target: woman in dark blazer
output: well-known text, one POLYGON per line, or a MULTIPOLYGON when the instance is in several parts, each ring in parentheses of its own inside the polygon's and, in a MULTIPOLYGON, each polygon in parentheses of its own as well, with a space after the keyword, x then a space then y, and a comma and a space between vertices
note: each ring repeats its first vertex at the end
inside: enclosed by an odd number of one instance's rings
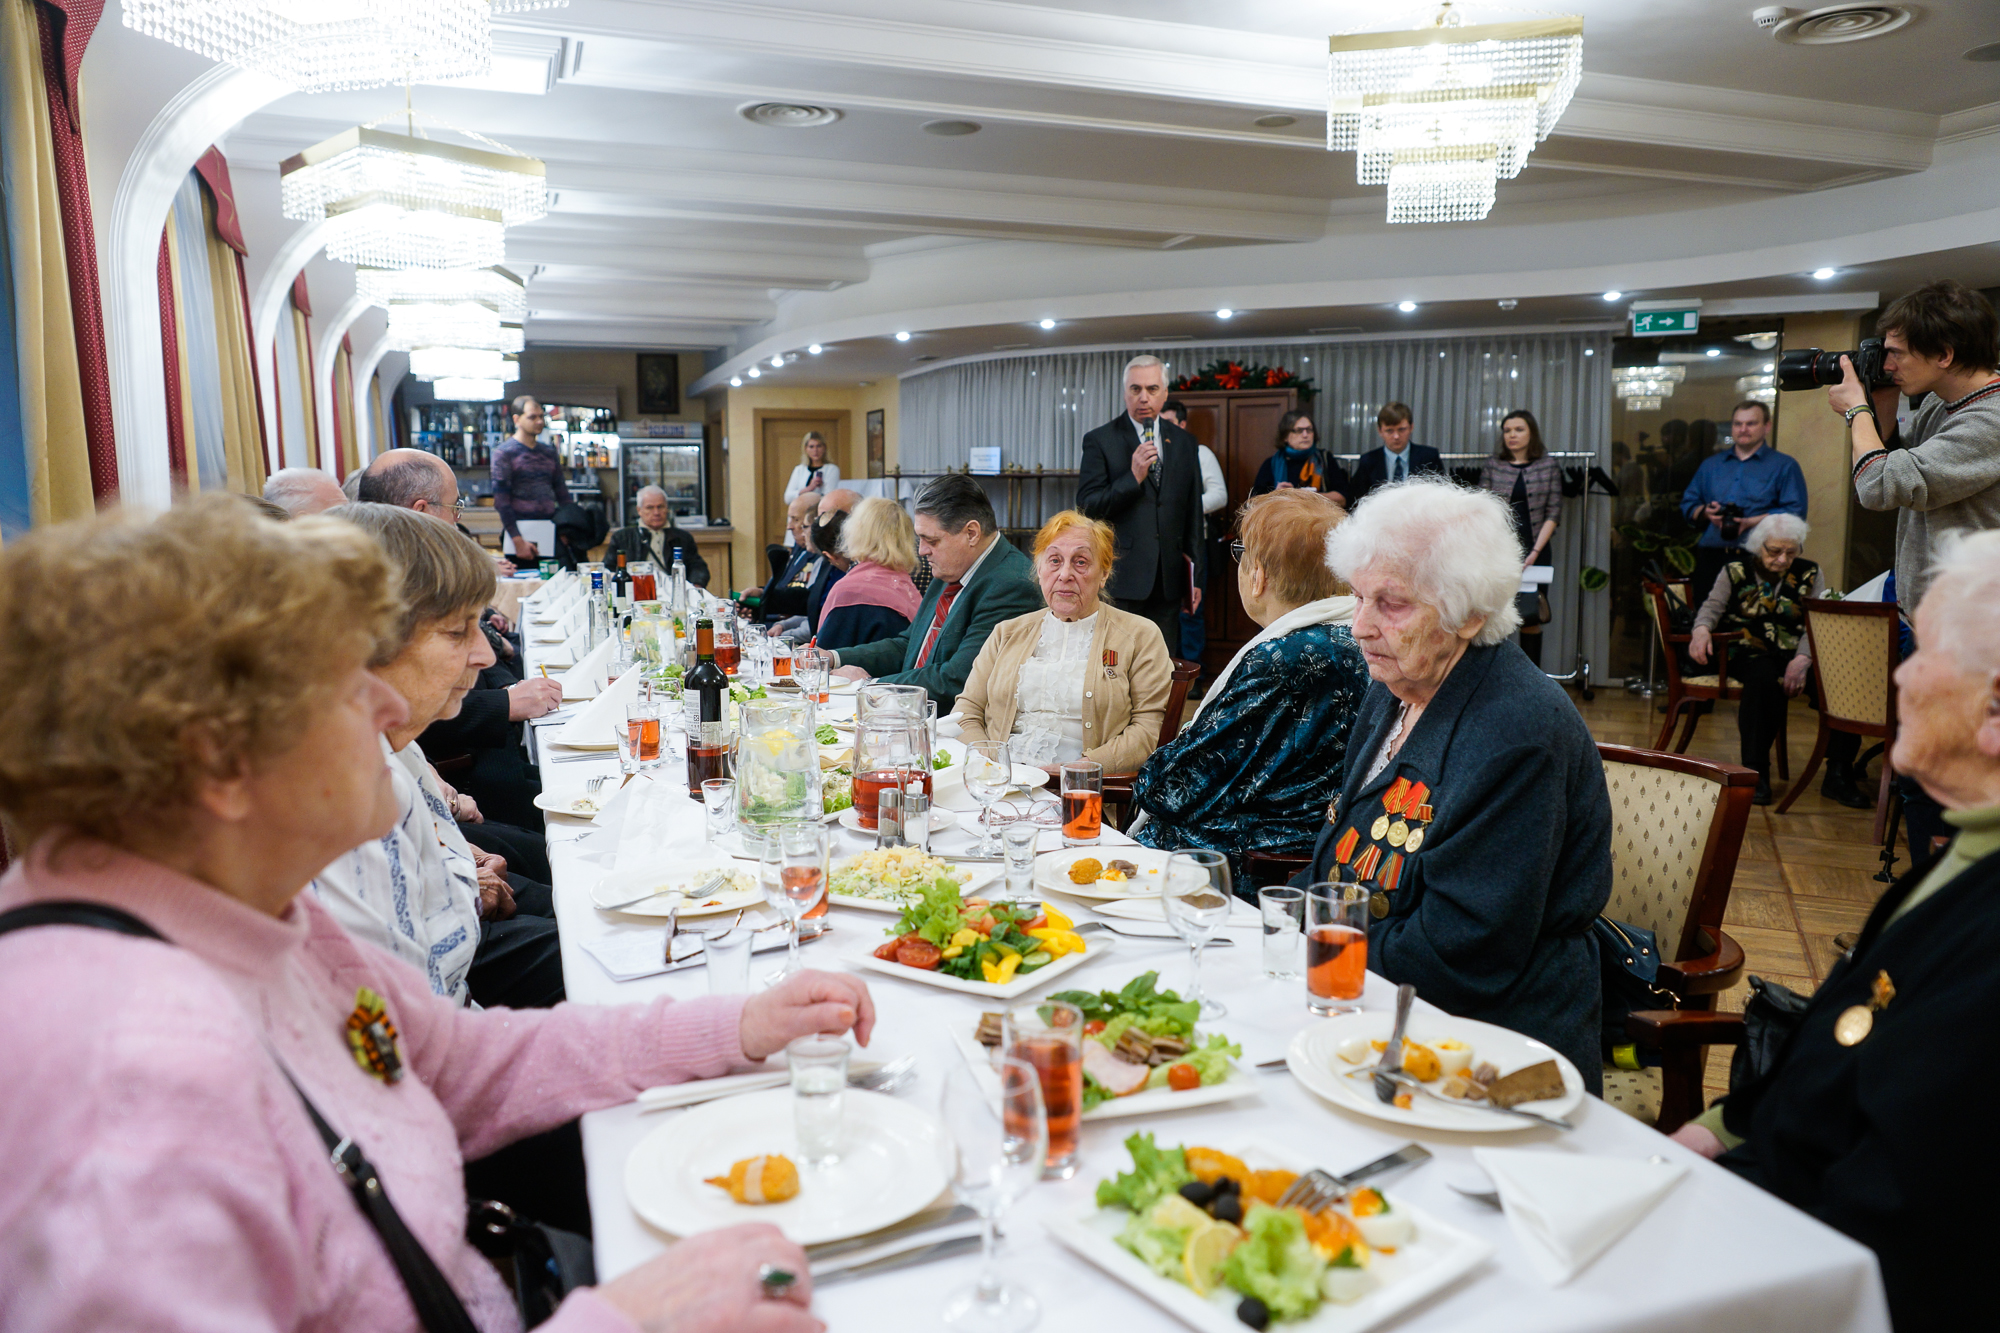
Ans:
POLYGON ((1255 477, 1251 493, 1253 497, 1281 489, 1305 489, 1335 495, 1344 506, 1351 503, 1352 483, 1344 468, 1327 453, 1317 447, 1316 429, 1309 414, 1295 411, 1281 415, 1273 454, 1265 460, 1255 477))
MULTIPOLYGON (((1515 410, 1502 420, 1500 440, 1482 470, 1481 485, 1508 503, 1516 536, 1528 565, 1551 565, 1550 543, 1557 525, 1562 496, 1562 473, 1555 460, 1549 457, 1535 416, 1526 410, 1515 410)), ((1542 592, 1517 593, 1517 603, 1523 623, 1530 626, 1542 623, 1542 592)), ((1523 638, 1523 645, 1530 648, 1532 660, 1539 661, 1539 633, 1523 638)))
POLYGON ((1329 562, 1358 598, 1352 631, 1374 681, 1352 728, 1341 790, 1318 837, 1311 869, 1293 881, 1358 880, 1372 887, 1369 968, 1454 1015, 1490 1022, 1539 1039, 1570 1058, 1593 1093, 1601 1089, 1601 975, 1591 924, 1608 900, 1611 884, 1611 808, 1595 744, 1567 696, 1507 640, 1518 622, 1513 599, 1522 566, 1507 507, 1494 495, 1422 477, 1367 498, 1329 540, 1329 562))

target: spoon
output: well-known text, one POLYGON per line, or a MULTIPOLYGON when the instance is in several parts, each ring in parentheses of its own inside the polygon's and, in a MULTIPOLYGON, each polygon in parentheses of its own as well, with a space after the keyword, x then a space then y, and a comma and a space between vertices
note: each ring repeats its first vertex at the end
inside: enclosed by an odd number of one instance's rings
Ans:
POLYGON ((1372 1081, 1378 1099, 1385 1104, 1393 1104, 1399 1090, 1396 1080, 1393 1076, 1402 1073, 1403 1045, 1404 1037, 1414 997, 1414 985, 1405 982, 1398 989, 1393 1030, 1377 1065, 1372 1081))

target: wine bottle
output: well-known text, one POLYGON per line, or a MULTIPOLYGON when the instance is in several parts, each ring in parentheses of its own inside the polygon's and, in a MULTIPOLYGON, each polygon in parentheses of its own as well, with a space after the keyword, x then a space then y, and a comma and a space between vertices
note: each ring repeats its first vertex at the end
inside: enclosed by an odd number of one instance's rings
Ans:
POLYGON ((699 723, 723 721, 723 701, 726 696, 727 677, 715 662, 713 623, 707 619, 696 620, 696 664, 687 676, 684 687, 690 736, 695 735, 699 723))

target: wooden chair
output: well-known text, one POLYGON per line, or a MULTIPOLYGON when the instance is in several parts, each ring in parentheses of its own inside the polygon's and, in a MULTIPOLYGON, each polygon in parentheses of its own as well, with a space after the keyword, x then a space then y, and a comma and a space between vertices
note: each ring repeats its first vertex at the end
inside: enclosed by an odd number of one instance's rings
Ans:
POLYGON ((1775 808, 1782 815, 1808 787, 1824 759, 1831 732, 1842 731, 1879 739, 1883 757, 1873 835, 1876 842, 1883 843, 1890 813, 1893 768, 1889 758, 1897 732, 1897 693, 1893 674, 1900 661, 1899 607, 1892 603, 1807 598, 1805 605, 1807 631, 1812 649, 1819 700, 1819 728, 1814 750, 1803 772, 1775 808))
MULTIPOLYGON (((1692 635, 1671 632, 1670 597, 1677 598, 1683 606, 1692 606, 1691 585, 1680 581, 1666 585, 1649 582, 1642 585, 1651 605, 1668 676, 1667 715, 1653 749, 1664 751, 1678 721, 1683 730, 1672 752, 1685 754, 1701 715, 1698 705, 1704 702, 1741 699, 1741 688, 1727 683, 1727 646, 1716 639, 1713 652, 1714 674, 1682 674, 1679 651, 1691 643, 1692 635)), ((1789 778, 1787 715, 1780 713, 1775 747, 1777 771, 1781 779, 1789 778)))
MULTIPOLYGON (((1747 768, 1663 752, 1599 744, 1613 811, 1613 888, 1603 915, 1653 931, 1662 957, 1658 983, 1677 998, 1679 1014, 1707 1017, 1717 994, 1737 984, 1744 966, 1744 951, 1721 929, 1757 777, 1747 768)), ((1605 1102, 1668 1133, 1702 1110, 1705 1043, 1677 1040, 1639 1044, 1661 1056, 1660 1067, 1630 1071, 1604 1065, 1605 1102)))
MULTIPOLYGON (((1200 662, 1171 658, 1173 665, 1169 697, 1156 748, 1163 748, 1176 739, 1181 728, 1188 696, 1202 669, 1200 662)), ((1132 784, 1138 774, 1134 773, 1103 774, 1102 783, 1104 818, 1122 831, 1129 821, 1129 811, 1132 798, 1132 784), (1118 817, 1113 821, 1114 807, 1118 817)))
POLYGON ((1294 875, 1310 866, 1311 856, 1251 851, 1244 858, 1251 889, 1287 884, 1294 875))

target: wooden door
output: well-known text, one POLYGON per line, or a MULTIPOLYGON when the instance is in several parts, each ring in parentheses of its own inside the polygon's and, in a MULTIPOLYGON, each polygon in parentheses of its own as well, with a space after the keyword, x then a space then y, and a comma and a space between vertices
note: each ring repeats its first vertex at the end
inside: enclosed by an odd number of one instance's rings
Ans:
POLYGON ((754 414, 758 446, 758 537, 762 546, 784 542, 787 506, 783 493, 793 471, 803 457, 802 441, 807 432, 816 430, 829 441, 829 460, 839 468, 843 477, 850 475, 848 449, 850 412, 841 410, 781 409, 757 409, 754 414))
POLYGON ((1247 390, 1243 391, 1175 394, 1188 407, 1190 433, 1214 452, 1228 483, 1229 501, 1222 515, 1225 537, 1211 546, 1209 557, 1213 573, 1203 607, 1208 636, 1203 665, 1211 675, 1220 671, 1239 648, 1261 628, 1244 611, 1235 581, 1236 568, 1227 553, 1228 542, 1235 536, 1235 515, 1249 498, 1258 472, 1275 447, 1278 423, 1283 414, 1297 409, 1296 390, 1247 390))

